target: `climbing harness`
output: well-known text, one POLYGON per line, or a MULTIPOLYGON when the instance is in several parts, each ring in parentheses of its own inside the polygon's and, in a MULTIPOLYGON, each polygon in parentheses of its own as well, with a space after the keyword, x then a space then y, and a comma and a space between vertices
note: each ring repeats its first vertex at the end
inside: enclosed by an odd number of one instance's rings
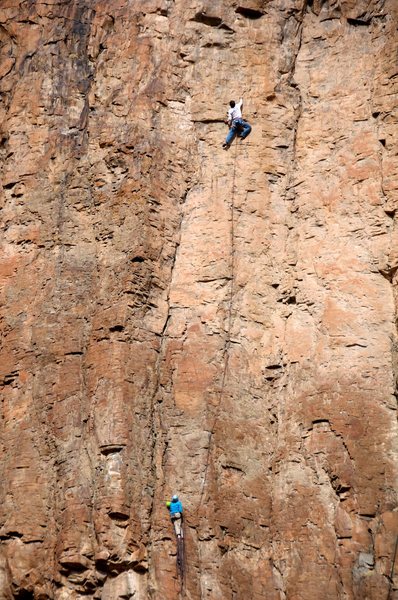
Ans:
POLYGON ((213 420, 212 425, 209 431, 208 443, 204 474, 198 506, 198 510, 202 503, 209 469, 212 445, 215 429, 220 413, 225 388, 226 378, 229 362, 229 353, 231 342, 232 314, 232 308, 234 292, 235 266, 235 252, 234 243, 235 235, 234 231, 235 193, 236 166, 237 148, 238 142, 236 137, 235 142, 235 151, 233 167, 233 175, 231 199, 231 203, 230 207, 231 211, 230 248, 231 248, 230 261, 230 290, 228 304, 228 316, 226 332, 226 339, 223 354, 223 360, 224 364, 219 395, 213 420))

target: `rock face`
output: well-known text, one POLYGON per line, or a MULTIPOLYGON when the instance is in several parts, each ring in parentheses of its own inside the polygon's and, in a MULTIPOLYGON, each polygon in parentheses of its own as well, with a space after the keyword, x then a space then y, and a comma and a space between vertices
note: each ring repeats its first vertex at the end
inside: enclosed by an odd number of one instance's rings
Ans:
POLYGON ((398 4, 394 0, 78 0, 3 0, 0 7, 1 188, 1 406, 0 599, 203 600, 381 600, 398 598, 398 565, 392 565, 398 530, 397 494, 398 454, 396 383, 398 372, 396 305, 398 175, 397 92, 398 4), (186 576, 183 590, 175 572, 176 544, 164 501, 177 491, 185 505, 186 576), (226 152, 222 150, 228 101, 241 95, 253 134, 226 152))

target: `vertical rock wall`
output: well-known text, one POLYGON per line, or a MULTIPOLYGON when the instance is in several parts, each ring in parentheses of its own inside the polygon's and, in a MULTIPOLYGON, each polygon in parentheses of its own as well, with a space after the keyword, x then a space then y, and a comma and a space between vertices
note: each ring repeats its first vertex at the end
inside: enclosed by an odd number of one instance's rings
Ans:
POLYGON ((0 268, 1 320, 0 598, 72 600, 91 598, 252 600, 394 599, 398 585, 389 579, 398 527, 397 498, 396 308, 398 159, 397 154, 397 42, 398 8, 394 0, 138 0, 49 0, 42 2, 3 0, 0 9, 0 55, 2 207, 0 268), (163 501, 177 491, 185 504, 186 578, 183 591, 175 575, 175 542, 163 501), (253 125, 252 135, 225 152, 221 149, 228 100, 244 95, 244 115, 253 125))

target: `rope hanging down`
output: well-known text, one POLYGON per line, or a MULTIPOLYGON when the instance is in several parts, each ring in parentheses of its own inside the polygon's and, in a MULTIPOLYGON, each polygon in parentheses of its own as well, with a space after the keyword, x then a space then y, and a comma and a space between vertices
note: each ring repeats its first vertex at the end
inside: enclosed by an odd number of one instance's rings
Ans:
POLYGON ((388 591, 387 600, 390 600, 391 596, 391 592, 392 590, 394 577, 395 563, 397 554, 398 546, 398 535, 397 535, 395 543, 394 551, 392 560, 391 569, 389 577, 389 584, 388 591))
POLYGON ((183 590, 185 581, 185 553, 184 536, 177 536, 177 555, 176 559, 177 565, 177 570, 181 583, 182 590, 183 590))
POLYGON ((235 238, 234 228, 235 196, 236 187, 235 183, 236 175, 237 139, 236 137, 233 167, 233 174, 231 200, 230 209, 231 213, 230 246, 231 250, 230 255, 230 292, 228 302, 228 317, 226 331, 226 339, 223 354, 223 362, 224 364, 219 395, 213 420, 212 425, 209 431, 208 445, 205 466, 204 476, 202 484, 198 507, 202 504, 207 478, 211 455, 213 438, 217 421, 219 417, 224 393, 229 360, 229 351, 231 343, 232 314, 232 310, 234 291, 235 269, 235 246, 234 242, 235 238))

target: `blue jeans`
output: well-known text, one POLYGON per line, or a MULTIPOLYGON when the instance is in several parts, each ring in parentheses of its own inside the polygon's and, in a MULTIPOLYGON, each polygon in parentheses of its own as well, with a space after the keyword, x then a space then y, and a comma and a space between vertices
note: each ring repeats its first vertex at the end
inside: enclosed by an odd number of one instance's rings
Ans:
POLYGON ((234 139, 237 134, 241 139, 245 139, 250 133, 252 129, 249 123, 240 118, 241 119, 235 119, 232 124, 226 139, 225 143, 229 145, 233 142, 234 139))

